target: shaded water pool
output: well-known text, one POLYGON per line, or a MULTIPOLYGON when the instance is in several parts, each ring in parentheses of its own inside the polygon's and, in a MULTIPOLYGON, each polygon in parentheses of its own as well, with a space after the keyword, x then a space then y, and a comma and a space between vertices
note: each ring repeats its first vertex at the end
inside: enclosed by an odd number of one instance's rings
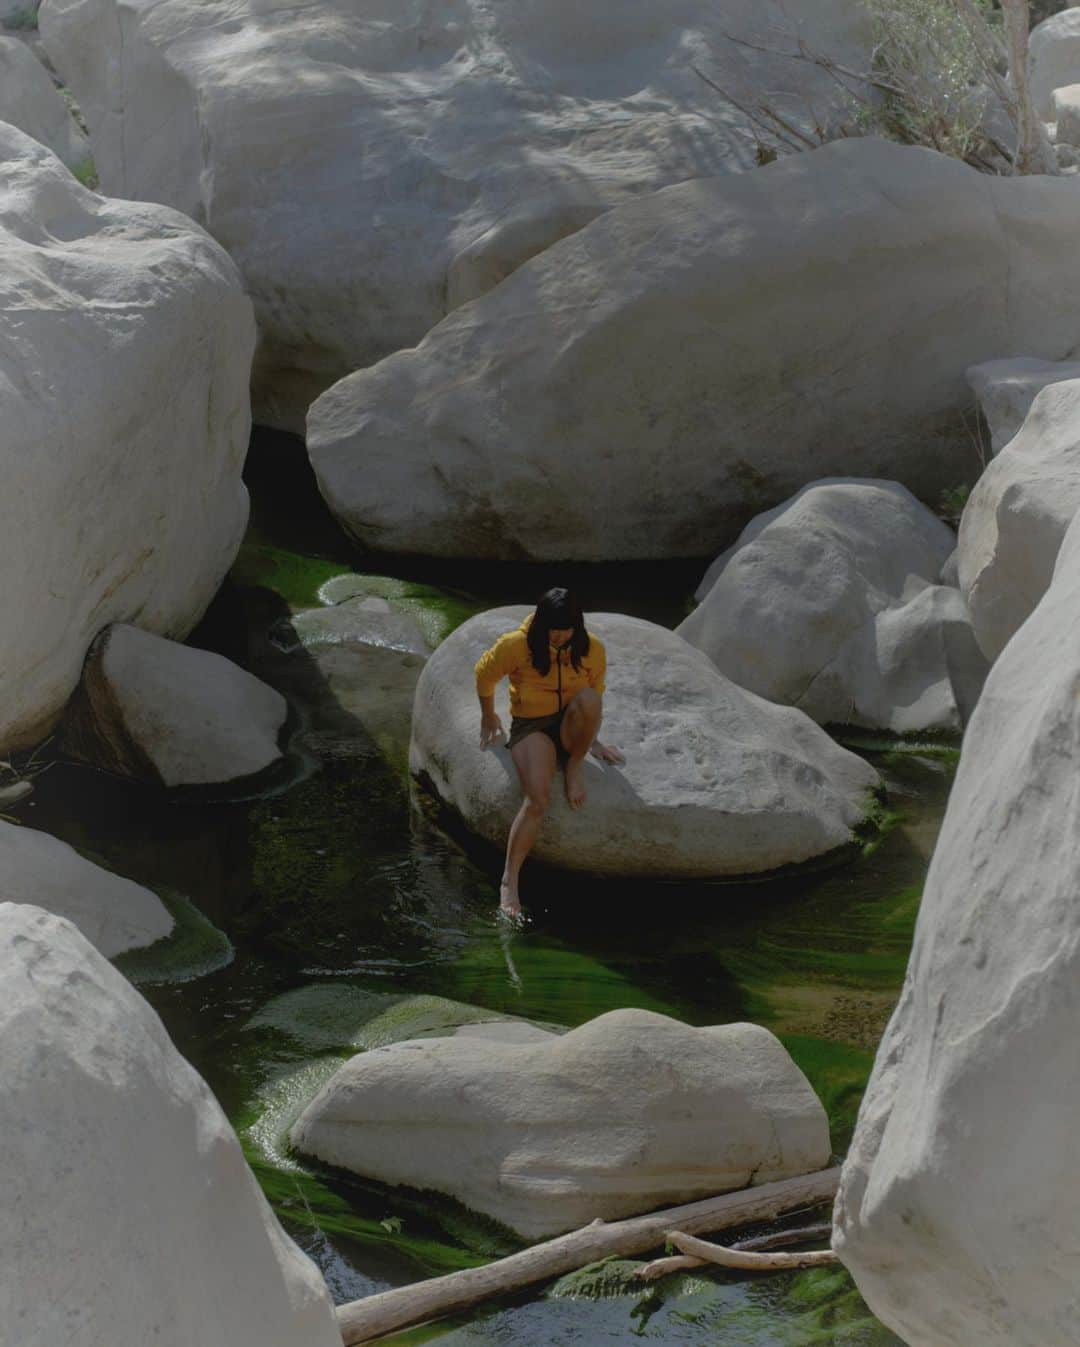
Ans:
MULTIPOLYGON (((296 463, 256 472, 254 524, 229 585, 195 639, 245 664, 289 695, 297 719, 289 768, 251 799, 175 798, 59 764, 44 775, 25 822, 52 830, 102 862, 164 894, 178 916, 178 934, 163 945, 121 962, 161 1015, 179 1049, 206 1078, 237 1128, 270 1201, 300 1244, 319 1262, 338 1301, 478 1262, 516 1247, 506 1233, 439 1198, 363 1183, 296 1161, 283 1141, 289 1122, 342 1058, 361 1048, 454 1024, 458 1003, 570 1027, 616 1007, 644 1007, 702 1025, 749 1018, 776 1031, 830 1111, 834 1150, 843 1155, 876 1045, 902 982, 921 887, 951 778, 951 754, 940 750, 872 753, 889 789, 890 822, 876 844, 850 864, 754 884, 694 885, 599 882, 532 869, 523 889, 532 924, 510 932, 493 919, 499 858, 447 836, 410 789, 405 766, 411 689, 421 662, 404 651, 364 648, 307 649, 290 638, 291 620, 335 575, 418 616, 436 636, 480 606, 534 596, 552 577, 501 567, 454 573, 432 563, 374 567, 351 555, 303 481, 282 492, 296 463)), ((752 1280, 725 1274, 672 1278, 651 1289, 629 1288, 617 1268, 597 1278, 566 1279, 546 1290, 392 1339, 401 1343, 575 1345, 616 1343, 885 1344, 898 1341, 872 1319, 845 1273, 829 1268, 752 1280)), ((630 612, 675 625, 701 567, 591 568, 579 576, 590 608, 630 612)))

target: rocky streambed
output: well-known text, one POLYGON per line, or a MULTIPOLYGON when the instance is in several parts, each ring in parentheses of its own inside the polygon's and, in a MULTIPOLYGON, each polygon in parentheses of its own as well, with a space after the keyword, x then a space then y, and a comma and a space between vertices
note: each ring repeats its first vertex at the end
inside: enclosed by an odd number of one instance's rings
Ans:
MULTIPOLYGON (((319 1266, 338 1302, 484 1260, 518 1246, 507 1233, 445 1198, 358 1180, 292 1154, 287 1130, 330 1073, 360 1048, 449 1031, 464 1019, 511 1016, 568 1029, 613 1009, 640 1008, 699 1025, 751 1020, 776 1032, 826 1106, 835 1154, 844 1155, 876 1046, 902 983, 922 883, 951 777, 954 752, 943 744, 904 745, 868 736, 855 744, 886 782, 890 811, 862 856, 753 883, 715 884, 598 880, 535 867, 524 895, 533 923, 517 933, 494 922, 496 856, 442 828, 406 773, 411 692, 423 662, 408 633, 435 640, 472 613, 535 589, 546 580, 530 570, 382 564, 373 572, 340 541, 285 440, 269 455, 264 436, 249 472, 254 521, 228 583, 193 641, 241 662, 289 697, 294 723, 290 758, 241 799, 224 792, 171 796, 72 765, 55 765, 41 777, 24 817, 163 896, 178 922, 171 938, 119 961, 161 1015, 171 1037, 219 1098, 277 1215, 319 1266), (337 609, 335 628, 318 618, 337 609)), ((748 1344, 892 1343, 841 1269, 782 1273, 763 1282, 728 1274, 678 1277, 646 1290, 617 1265, 565 1279, 539 1294, 394 1340, 487 1343, 701 1342, 705 1333, 748 1344)), ((582 571, 590 608, 640 615, 672 627, 684 616, 700 567, 599 567, 582 571)))

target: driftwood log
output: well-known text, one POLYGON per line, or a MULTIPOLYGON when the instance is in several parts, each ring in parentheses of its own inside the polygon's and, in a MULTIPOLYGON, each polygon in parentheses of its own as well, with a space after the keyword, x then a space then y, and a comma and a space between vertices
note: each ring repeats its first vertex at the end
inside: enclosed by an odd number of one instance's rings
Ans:
MULTIPOLYGON (((749 1238, 729 1246, 722 1252, 749 1253, 760 1253, 783 1246, 818 1240, 828 1239, 831 1233, 831 1226, 827 1224, 818 1225, 749 1238)), ((640 1279, 646 1281, 657 1280, 669 1274, 700 1268, 718 1260, 684 1254, 656 1259, 642 1266, 637 1274, 640 1279)), ((755 1269, 772 1270, 768 1264, 755 1264, 755 1269)))
POLYGON ((488 1264, 383 1292, 337 1307, 337 1318, 345 1347, 357 1347, 389 1334, 469 1308, 486 1301, 568 1273, 606 1257, 638 1255, 663 1244, 670 1230, 701 1234, 730 1229, 831 1200, 839 1187, 839 1167, 755 1187, 611 1224, 598 1220, 585 1227, 488 1264))
POLYGON ((690 1236, 680 1231, 671 1231, 666 1238, 685 1255, 697 1258, 706 1263, 737 1270, 752 1271, 769 1271, 781 1269, 804 1268, 836 1264, 839 1260, 832 1250, 785 1253, 752 1252, 719 1245, 690 1236))

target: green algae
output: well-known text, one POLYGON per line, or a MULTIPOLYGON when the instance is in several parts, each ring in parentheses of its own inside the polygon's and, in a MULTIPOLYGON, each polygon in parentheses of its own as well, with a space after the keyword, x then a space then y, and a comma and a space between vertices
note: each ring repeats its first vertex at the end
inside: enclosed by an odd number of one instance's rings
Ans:
POLYGON ((210 922, 184 895, 162 889, 158 895, 174 920, 174 927, 168 936, 142 949, 128 951, 117 958, 114 963, 130 981, 138 985, 183 983, 206 976, 228 965, 234 957, 234 949, 227 936, 210 922))
POLYGON ((262 544, 243 543, 230 572, 230 579, 240 588, 264 588, 278 593, 291 610, 314 606, 320 602, 319 589, 336 576, 349 573, 348 567, 338 562, 262 544))

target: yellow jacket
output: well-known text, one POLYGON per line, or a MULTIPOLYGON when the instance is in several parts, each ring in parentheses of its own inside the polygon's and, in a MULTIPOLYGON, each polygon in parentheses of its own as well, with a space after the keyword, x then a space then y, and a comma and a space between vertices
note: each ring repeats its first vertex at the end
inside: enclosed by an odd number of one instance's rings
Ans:
POLYGON ((477 692, 480 697, 493 696, 497 684, 505 676, 509 677, 512 716, 527 718, 555 715, 573 697, 585 688, 591 688, 602 695, 605 689, 606 655, 602 642, 590 632, 590 649, 581 661, 580 669, 574 669, 569 649, 558 651, 551 646, 551 663, 548 675, 542 676, 533 666, 526 636, 532 618, 528 617, 516 630, 506 633, 480 658, 475 667, 477 692))

